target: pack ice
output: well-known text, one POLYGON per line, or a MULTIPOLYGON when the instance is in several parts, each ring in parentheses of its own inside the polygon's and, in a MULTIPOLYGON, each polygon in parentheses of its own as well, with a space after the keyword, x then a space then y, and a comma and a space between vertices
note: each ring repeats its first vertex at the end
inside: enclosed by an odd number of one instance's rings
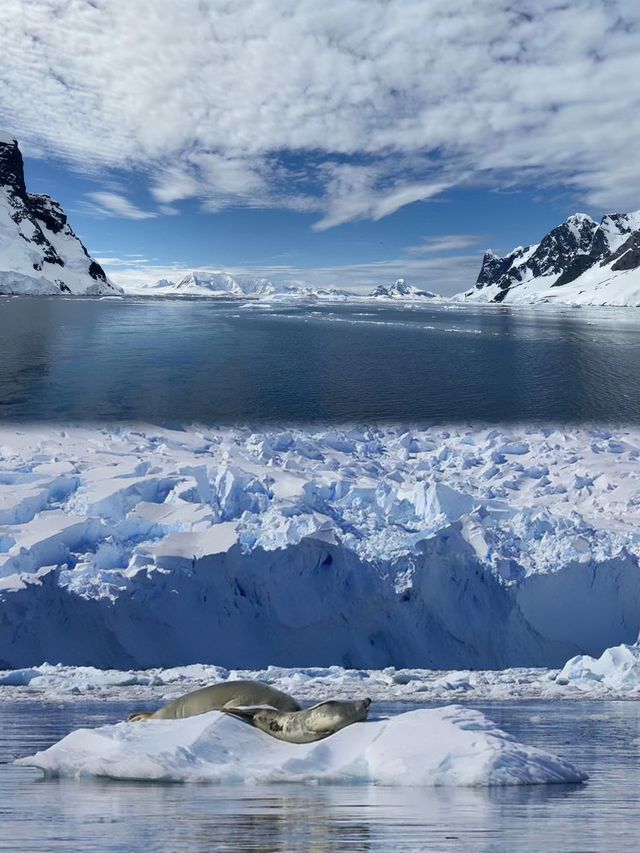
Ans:
POLYGON ((124 780, 230 783, 368 783, 397 786, 476 786, 581 782, 587 777, 567 762, 544 751, 521 744, 477 711, 459 706, 413 711, 385 719, 355 724, 322 741, 306 745, 284 743, 236 719, 216 711, 183 720, 128 723, 74 731, 49 749, 18 760, 18 764, 40 768, 48 776, 102 777, 124 780))
POLYGON ((560 666, 577 655, 599 656, 607 648, 635 642, 640 626, 640 546, 638 530, 640 432, 635 429, 537 427, 412 429, 398 426, 282 429, 176 428, 134 426, 0 429, 0 668, 34 667, 45 662, 129 670, 200 663, 257 671, 268 667, 419 668, 468 670, 560 666))

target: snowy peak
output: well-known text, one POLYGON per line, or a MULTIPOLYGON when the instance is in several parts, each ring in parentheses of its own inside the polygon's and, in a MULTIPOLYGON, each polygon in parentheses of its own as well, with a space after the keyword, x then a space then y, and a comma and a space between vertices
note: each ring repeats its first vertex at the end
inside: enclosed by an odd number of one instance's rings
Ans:
POLYGON ((155 290, 170 294, 218 297, 242 297, 269 295, 276 292, 276 288, 268 279, 243 276, 236 277, 223 272, 194 271, 183 277, 178 283, 163 278, 151 287, 155 290))
POLYGON ((629 213, 618 213, 604 216, 600 225, 600 229, 606 242, 606 245, 610 252, 615 252, 627 239, 634 232, 640 230, 640 210, 629 213))
POLYGON ((25 184, 23 159, 16 140, 0 133, 0 294, 28 294, 33 295, 122 293, 121 289, 109 281, 100 265, 90 257, 84 246, 68 224, 66 215, 58 203, 46 195, 29 193, 25 184))
POLYGON ((328 299, 326 300, 338 299, 353 298, 354 294, 348 291, 335 288, 321 288, 310 285, 286 285, 279 289, 275 295, 286 297, 296 297, 304 299, 328 299))
POLYGON ((305 299, 309 300, 324 299, 342 299, 354 296, 346 291, 330 288, 317 288, 310 285, 276 285, 267 278, 253 277, 245 275, 232 275, 222 272, 194 271, 183 277, 178 283, 165 279, 161 279, 153 285, 143 288, 140 292, 154 291, 166 295, 185 295, 221 298, 260 299, 305 299))
POLYGON ((381 285, 375 288, 369 295, 374 298, 390 298, 394 299, 401 298, 432 298, 438 296, 434 292, 419 289, 414 286, 407 284, 405 279, 399 277, 394 284, 388 287, 381 285))
POLYGON ((214 293, 218 293, 222 295, 238 295, 242 292, 240 287, 232 277, 223 273, 193 272, 181 279, 176 286, 176 290, 186 291, 203 289, 214 293))
POLYGON ((499 257, 489 250, 485 253, 475 287, 461 296, 465 299, 495 302, 575 301, 589 303, 591 298, 598 304, 640 304, 640 273, 637 281, 626 278, 623 283, 624 294, 619 294, 613 282, 616 273, 627 272, 640 268, 640 211, 606 215, 599 224, 586 214, 578 213, 571 216, 563 223, 550 231, 538 244, 528 247, 519 247, 503 257, 499 257), (553 289, 562 288, 571 284, 570 290, 561 292, 553 289))

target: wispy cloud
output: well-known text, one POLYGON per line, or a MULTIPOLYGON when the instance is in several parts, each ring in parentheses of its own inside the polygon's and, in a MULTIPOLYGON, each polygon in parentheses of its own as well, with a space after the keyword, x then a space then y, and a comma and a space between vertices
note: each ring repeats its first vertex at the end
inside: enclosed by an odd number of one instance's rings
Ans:
POLYGON ((99 215, 136 220, 154 218, 159 214, 156 212, 146 211, 139 208, 124 196, 117 193, 104 191, 87 193, 87 196, 95 213, 99 215))
POLYGON ((381 168, 350 166, 340 166, 333 169, 333 178, 328 187, 326 213, 313 227, 315 231, 322 231, 351 220, 368 219, 377 221, 406 205, 416 201, 424 201, 437 195, 450 187, 452 183, 442 182, 421 182, 396 184, 390 188, 381 186, 380 181, 383 175, 381 168))
MULTIPOLYGON (((470 183, 495 187, 528 183, 563 185, 589 203, 611 209, 637 206, 640 195, 640 113, 636 81, 640 51, 640 7, 635 0, 523 0, 448 0, 345 0, 323 3, 312 0, 247 0, 240 5, 223 0, 152 0, 64 3, 59 0, 4 0, 0 5, 3 61, 0 66, 0 121, 35 153, 58 154, 89 174, 106 167, 146 171, 155 201, 168 206, 193 197, 212 209, 241 204, 319 211, 319 230, 358 218, 381 218, 416 200, 435 198, 449 187, 470 183)), ((118 215, 154 215, 111 199, 101 207, 118 215)))
POLYGON ((422 244, 415 245, 406 247, 405 251, 410 255, 421 255, 434 254, 459 250, 479 245, 481 239, 479 235, 465 234, 454 234, 432 237, 425 237, 422 244))

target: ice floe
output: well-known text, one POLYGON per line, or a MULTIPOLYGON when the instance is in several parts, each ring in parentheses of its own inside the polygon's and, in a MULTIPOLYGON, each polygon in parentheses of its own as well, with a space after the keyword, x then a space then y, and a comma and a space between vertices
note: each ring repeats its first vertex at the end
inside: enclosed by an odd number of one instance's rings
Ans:
POLYGON ((7 701, 32 701, 53 702, 81 700, 113 700, 134 703, 144 702, 157 707, 193 690, 227 680, 256 680, 266 683, 308 702, 321 701, 331 698, 350 699, 355 695, 366 694, 378 702, 489 701, 504 701, 522 699, 583 699, 588 698, 631 699, 640 697, 640 646, 622 645, 605 651, 599 659, 586 656, 577 656, 568 661, 562 669, 530 668, 509 668, 502 670, 439 670, 386 668, 381 670, 347 669, 339 666, 298 668, 232 669, 204 664, 143 670, 102 670, 97 668, 45 664, 34 667, 0 671, 0 699, 7 701))
POLYGON ((276 782, 342 784, 365 783, 395 786, 483 786, 582 782, 586 776, 564 760, 537 748, 526 746, 501 730, 481 712, 455 705, 437 709, 417 710, 382 719, 355 724, 322 741, 304 745, 284 743, 240 721, 215 711, 183 720, 128 723, 74 731, 49 749, 18 760, 19 764, 40 768, 49 776, 97 777, 124 780, 230 783, 271 783, 276 782))

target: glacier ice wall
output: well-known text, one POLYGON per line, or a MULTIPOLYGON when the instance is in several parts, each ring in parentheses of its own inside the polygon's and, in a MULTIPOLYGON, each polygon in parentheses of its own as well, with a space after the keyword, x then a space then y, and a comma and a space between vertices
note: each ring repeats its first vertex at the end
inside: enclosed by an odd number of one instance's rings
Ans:
POLYGON ((212 663, 228 667, 301 666, 475 668, 558 666, 578 654, 598 655, 607 647, 635 641, 640 627, 640 540, 638 532, 640 431, 603 429, 411 429, 398 427, 283 430, 130 427, 0 430, 0 668, 25 667, 46 661, 123 668, 212 663))

